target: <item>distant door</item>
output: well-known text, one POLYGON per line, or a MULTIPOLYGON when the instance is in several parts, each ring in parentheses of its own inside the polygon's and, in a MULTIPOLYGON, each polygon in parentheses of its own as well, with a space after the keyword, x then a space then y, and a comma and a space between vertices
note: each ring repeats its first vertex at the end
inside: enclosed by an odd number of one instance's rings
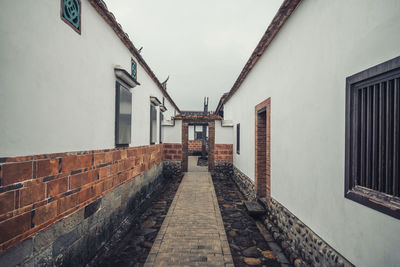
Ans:
POLYGON ((266 197, 270 198, 270 106, 270 98, 269 98, 259 104, 255 108, 255 177, 256 193, 258 198, 266 197))

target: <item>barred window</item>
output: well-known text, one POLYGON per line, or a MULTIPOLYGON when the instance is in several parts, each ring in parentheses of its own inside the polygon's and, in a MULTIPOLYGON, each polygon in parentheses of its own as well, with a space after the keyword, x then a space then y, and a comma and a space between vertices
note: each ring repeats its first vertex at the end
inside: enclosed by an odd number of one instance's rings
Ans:
POLYGON ((399 171, 400 164, 400 57, 391 60, 371 68, 347 78, 346 85, 346 163, 345 196, 348 198, 397 218, 400 218, 400 181, 399 171))

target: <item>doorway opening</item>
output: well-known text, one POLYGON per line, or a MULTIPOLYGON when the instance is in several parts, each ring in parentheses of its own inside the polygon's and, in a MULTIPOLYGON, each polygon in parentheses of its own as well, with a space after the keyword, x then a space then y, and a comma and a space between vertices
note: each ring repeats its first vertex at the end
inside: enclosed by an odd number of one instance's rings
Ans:
POLYGON ((255 179, 256 193, 257 197, 262 198, 266 197, 270 199, 270 98, 269 98, 259 104, 255 108, 255 179))
MULTIPOLYGON (((207 168, 210 172, 214 171, 215 164, 214 159, 215 132, 215 121, 210 119, 208 116, 199 116, 192 118, 190 116, 186 116, 182 124, 182 165, 181 163, 182 172, 187 172, 189 163, 189 126, 207 126, 208 130, 207 139, 207 144, 204 144, 208 151, 207 168)), ((196 169, 202 168, 201 167, 196 169)))

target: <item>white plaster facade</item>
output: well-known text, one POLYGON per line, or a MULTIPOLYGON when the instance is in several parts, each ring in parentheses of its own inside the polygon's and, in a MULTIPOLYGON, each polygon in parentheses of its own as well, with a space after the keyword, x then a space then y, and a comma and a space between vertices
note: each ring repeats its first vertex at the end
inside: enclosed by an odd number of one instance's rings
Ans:
POLYGON ((344 197, 345 116, 345 78, 351 75, 400 55, 400 2, 395 0, 387 1, 329 1, 303 0, 279 32, 238 90, 224 106, 224 119, 234 121, 233 135, 236 136, 236 124, 241 123, 241 140, 240 155, 234 152, 234 165, 249 177, 254 180, 255 144, 255 106, 271 96, 271 196, 277 200, 356 266, 399 266, 400 221, 396 219, 359 204, 344 197))
MULTIPOLYGON (((39 4, 35 1, 25 1, 23 6, 20 1, 4 0, 0 5, 0 99, 0 156, 19 156, 46 153, 115 148, 115 81, 114 66, 119 65, 130 73, 132 55, 113 30, 87 1, 82 1, 81 34, 76 32, 60 18, 60 1, 43 1, 39 4)), ((130 146, 150 145, 150 96, 156 96, 161 102, 164 95, 140 64, 137 64, 137 80, 141 85, 132 89, 132 136, 130 146)), ((174 114, 175 110, 172 104, 165 98, 167 110, 164 115, 165 119, 170 119, 174 114)))
POLYGON ((180 144, 182 141, 182 120, 175 120, 174 122, 172 121, 170 122, 174 125, 170 126, 163 126, 163 143, 173 143, 177 144, 178 143, 180 144))
POLYGON ((233 144, 233 135, 232 126, 222 126, 222 121, 218 120, 216 120, 215 123, 215 144, 233 144))

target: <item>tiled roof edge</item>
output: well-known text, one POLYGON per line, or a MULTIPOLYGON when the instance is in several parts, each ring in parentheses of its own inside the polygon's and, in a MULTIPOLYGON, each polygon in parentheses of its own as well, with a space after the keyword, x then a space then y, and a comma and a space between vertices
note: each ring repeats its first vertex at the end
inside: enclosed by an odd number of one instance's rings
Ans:
POLYGON ((139 64, 144 68, 147 73, 156 84, 162 93, 177 110, 181 112, 179 108, 175 103, 167 92, 163 87, 158 79, 154 73, 145 61, 133 44, 129 37, 124 31, 121 26, 116 20, 114 16, 108 9, 106 5, 103 1, 99 0, 88 0, 90 3, 103 18, 112 28, 117 35, 124 44, 128 49, 137 59, 139 64))
POLYGON ((255 65, 264 52, 275 37, 281 28, 288 19, 298 5, 302 0, 285 0, 282 4, 277 13, 264 34, 248 60, 234 84, 229 93, 223 100, 223 105, 227 102, 239 88, 251 70, 255 65))

